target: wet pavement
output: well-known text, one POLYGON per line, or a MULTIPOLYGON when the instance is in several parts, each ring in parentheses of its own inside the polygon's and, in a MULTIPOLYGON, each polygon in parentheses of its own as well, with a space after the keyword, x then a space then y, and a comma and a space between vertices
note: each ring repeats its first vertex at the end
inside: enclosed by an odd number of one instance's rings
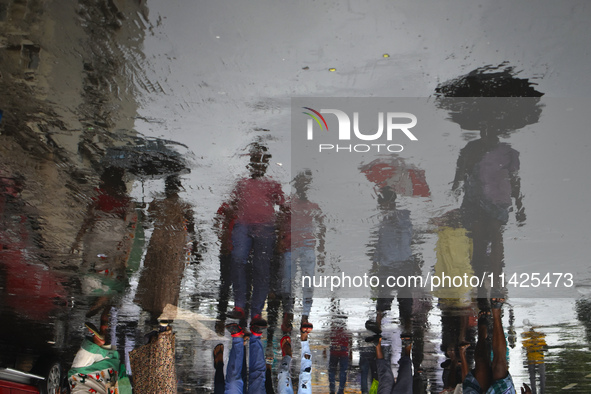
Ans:
POLYGON ((423 2, 289 3, 259 1, 252 3, 81 2, 0 1, 0 355, 0 366, 44 376, 57 360, 77 390, 109 388, 115 370, 123 394, 127 374, 136 392, 211 393, 220 377, 233 384, 232 366, 242 366, 239 342, 224 325, 237 322, 250 337, 246 352, 250 371, 268 375, 266 392, 281 392, 282 337, 290 332, 294 359, 290 367, 294 388, 302 382, 318 393, 338 392, 342 380, 345 393, 364 393, 377 375, 375 364, 377 336, 399 382, 411 379, 415 393, 439 393, 462 381, 462 347, 469 367, 504 359, 517 389, 527 382, 538 393, 591 393, 591 272, 589 265, 588 151, 589 64, 589 5, 584 1, 544 2, 534 7, 527 2, 455 1, 437 5, 423 2), (359 103, 377 108, 385 104, 417 113, 417 144, 407 143, 401 153, 310 153, 296 130, 307 123, 317 139, 337 127, 330 109, 359 103), (443 285, 344 285, 345 277, 417 277, 443 280, 445 274, 481 282, 443 285), (308 321, 311 370, 300 374, 301 329, 308 321), (399 371, 408 336, 413 346, 409 352, 412 372, 399 371), (505 298, 500 321, 494 319, 490 298, 505 298), (108 354, 109 363, 98 365, 83 358, 108 354), (224 353, 214 364, 214 347, 222 342, 224 353))

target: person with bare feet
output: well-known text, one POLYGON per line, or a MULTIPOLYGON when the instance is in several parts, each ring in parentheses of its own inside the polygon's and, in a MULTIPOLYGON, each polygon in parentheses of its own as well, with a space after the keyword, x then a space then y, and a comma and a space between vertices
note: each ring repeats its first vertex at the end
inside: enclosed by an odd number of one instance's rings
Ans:
POLYGON ((412 349, 412 337, 406 336, 401 336, 402 344, 401 357, 399 361, 398 377, 395 381, 391 366, 390 361, 385 359, 381 344, 383 338, 379 338, 376 347, 376 360, 378 375, 378 394, 413 394, 413 388, 412 364, 410 356, 412 349))
MULTIPOLYGON (((308 340, 308 336, 312 329, 311 327, 302 327, 300 331, 301 349, 301 356, 299 380, 297 394, 304 394, 312 393, 311 377, 312 361, 311 351, 308 340)), ((278 374, 278 394, 294 394, 290 373, 292 357, 291 337, 285 335, 280 342, 283 357, 278 374)))
MULTIPOLYGON (((468 373, 468 367, 458 359, 458 353, 455 348, 451 347, 446 353, 449 358, 446 363, 443 382, 444 384, 444 389, 441 393, 454 393, 459 392, 462 388, 463 380, 468 373)), ((464 355, 466 359, 465 351, 471 344, 462 340, 458 346, 459 353, 464 355)))
MULTIPOLYGON (((465 351, 465 347, 460 348, 460 356, 462 368, 463 386, 463 394, 516 394, 515 387, 508 369, 508 364, 506 355, 507 347, 506 341, 502 325, 501 310, 503 304, 505 300, 502 298, 491 298, 493 326, 492 351, 493 355, 492 364, 490 358, 490 351, 487 347, 486 341, 488 334, 487 321, 490 315, 485 311, 481 311, 478 322, 478 339, 475 351, 475 368, 469 373, 465 351)), ((528 393, 523 388, 522 393, 528 393)))

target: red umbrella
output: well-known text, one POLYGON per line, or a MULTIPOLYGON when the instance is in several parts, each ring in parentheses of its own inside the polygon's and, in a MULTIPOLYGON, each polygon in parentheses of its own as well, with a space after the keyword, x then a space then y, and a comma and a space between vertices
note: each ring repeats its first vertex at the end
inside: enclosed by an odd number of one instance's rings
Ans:
POLYGON ((403 159, 398 157, 385 157, 376 159, 371 162, 360 167, 361 172, 364 173, 369 181, 375 183, 378 188, 389 186, 394 189, 397 195, 401 196, 430 197, 430 191, 426 179, 424 170, 419 169, 412 165, 405 163, 403 159))

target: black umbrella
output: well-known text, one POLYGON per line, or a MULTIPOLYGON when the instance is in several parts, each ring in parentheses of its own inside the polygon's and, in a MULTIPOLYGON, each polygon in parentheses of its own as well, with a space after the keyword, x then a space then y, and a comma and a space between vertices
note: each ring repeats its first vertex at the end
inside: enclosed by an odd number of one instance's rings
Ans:
POLYGON ((538 122, 543 107, 539 102, 542 93, 534 89, 534 84, 527 79, 516 78, 513 68, 503 65, 496 67, 484 67, 474 70, 467 74, 441 84, 435 89, 437 106, 448 111, 450 115, 449 119, 458 124, 465 130, 495 130, 500 133, 510 132, 538 122))
POLYGON ((186 158, 188 151, 188 147, 181 143, 173 141, 156 138, 151 138, 133 137, 132 142, 122 146, 108 148, 105 155, 102 160, 103 165, 121 168, 141 178, 148 177, 166 177, 172 175, 180 175, 190 173, 189 163, 186 158))

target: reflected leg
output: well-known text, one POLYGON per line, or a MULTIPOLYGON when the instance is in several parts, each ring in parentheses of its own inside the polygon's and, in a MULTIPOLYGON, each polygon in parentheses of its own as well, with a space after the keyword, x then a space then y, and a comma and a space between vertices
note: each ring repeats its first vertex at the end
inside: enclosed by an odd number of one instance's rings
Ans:
POLYGON ((545 370, 545 363, 540 363, 542 364, 538 364, 537 367, 540 377, 540 394, 545 394, 545 383, 546 379, 545 370))
POLYGON ((331 394, 336 392, 336 371, 338 364, 338 357, 334 355, 331 354, 329 357, 329 369, 328 373, 329 383, 329 389, 331 394))
POLYGON ((235 307, 244 309, 246 306, 246 265, 252 245, 252 240, 248 233, 248 226, 240 223, 236 223, 232 232, 232 243, 233 247, 232 252, 232 263, 231 268, 235 307))
POLYGON ((370 359, 371 355, 366 348, 362 348, 360 354, 360 362, 359 364, 360 368, 361 386, 361 390, 362 394, 367 394, 369 391, 369 387, 368 380, 370 369, 370 359))
POLYGON ((216 332, 220 335, 224 335, 225 325, 225 321, 230 293, 230 289, 232 282, 232 258, 231 254, 219 254, 220 266, 220 278, 219 301, 217 307, 218 315, 216 325, 216 332))
MULTIPOLYGON (((300 248, 299 259, 301 269, 301 273, 302 277, 305 276, 313 277, 315 273, 316 261, 316 257, 314 248, 308 247, 304 248, 300 248)), ((307 286, 303 287, 303 310, 302 315, 306 316, 310 315, 311 308, 313 300, 313 296, 314 290, 312 286, 310 286, 309 281, 307 286)))
POLYGON ((340 356, 339 359, 339 388, 338 392, 339 394, 343 394, 346 384, 347 380, 347 376, 349 363, 348 356, 340 356))
MULTIPOLYGON (((471 236, 473 243, 472 267, 476 276, 481 277, 484 273, 489 271, 490 266, 489 261, 489 257, 487 252, 489 240, 486 223, 484 223, 479 219, 473 221, 472 225, 471 236)), ((478 286, 478 298, 488 298, 487 290, 486 286, 478 286)))
POLYGON ((284 253, 283 259, 282 282, 282 293, 284 301, 284 313, 293 313, 293 309, 292 280, 292 251, 288 251, 284 253))
POLYGON ((260 225, 257 229, 254 235, 254 239, 253 246, 254 250, 253 257, 253 288, 251 312, 252 317, 261 314, 269 289, 269 282, 270 262, 272 257, 273 249, 275 242, 275 237, 274 226, 270 225, 260 225))
POLYGON ((536 383, 536 365, 532 363, 531 363, 529 364, 528 365, 528 370, 529 374, 530 386, 532 393, 533 394, 537 394, 536 383))
MULTIPOLYGON (((499 220, 493 219, 489 219, 489 233, 491 245, 490 258, 490 269, 493 273, 495 278, 498 278, 503 271, 504 265, 504 255, 503 232, 503 225, 499 220)), ((504 289, 500 288, 500 281, 495 281, 493 290, 490 297, 505 297, 504 289)))

